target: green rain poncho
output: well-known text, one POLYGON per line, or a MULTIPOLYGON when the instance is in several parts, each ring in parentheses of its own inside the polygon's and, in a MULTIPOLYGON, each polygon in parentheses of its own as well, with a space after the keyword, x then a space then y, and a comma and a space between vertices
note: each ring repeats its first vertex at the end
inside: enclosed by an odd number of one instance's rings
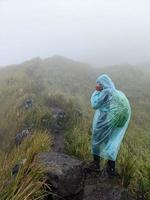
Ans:
POLYGON ((94 92, 91 97, 91 104, 94 109, 95 109, 95 113, 93 121, 92 144, 92 154, 97 155, 106 159, 115 161, 123 138, 128 126, 130 119, 131 114, 131 110, 129 102, 124 93, 120 91, 115 88, 114 84, 107 74, 102 74, 96 81, 96 83, 100 83, 103 87, 103 91, 94 91, 94 92))

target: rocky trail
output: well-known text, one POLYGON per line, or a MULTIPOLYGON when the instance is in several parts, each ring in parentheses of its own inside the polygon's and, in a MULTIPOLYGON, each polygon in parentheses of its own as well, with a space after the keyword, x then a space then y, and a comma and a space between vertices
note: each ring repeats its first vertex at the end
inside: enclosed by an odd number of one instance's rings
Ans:
MULTIPOLYGON (((85 163, 78 159, 65 153, 64 146, 65 148, 64 134, 65 124, 65 114, 63 110, 57 107, 53 107, 52 110, 54 122, 51 129, 50 133, 51 133, 53 139, 53 143, 51 151, 38 154, 37 156, 39 160, 43 165, 49 169, 47 173, 48 180, 47 180, 50 187, 55 195, 50 194, 45 200, 104 200, 131 200, 126 189, 121 186, 119 178, 109 178, 104 168, 101 172, 95 172, 89 173, 85 172, 85 163)), ((30 136, 32 133, 28 127, 20 133, 16 135, 15 140, 15 145, 20 145, 24 138, 30 136)), ((19 165, 17 164, 13 169, 14 177, 18 173, 19 165)))
POLYGON ((57 152, 64 152, 64 133, 62 130, 54 134, 53 135, 53 142, 52 151, 57 152))
MULTIPOLYGON (((62 199, 67 200, 131 200, 126 189, 122 188, 118 178, 109 178, 104 169, 102 173, 93 172, 89 174, 85 173, 84 168, 84 163, 81 161, 69 155, 65 154, 64 147, 64 135, 63 128, 57 124, 55 124, 55 128, 52 133, 54 141, 53 143, 52 152, 42 153, 39 156, 40 159, 45 165, 50 167, 50 170, 48 174, 50 184, 55 194, 54 196, 50 195, 46 200, 58 200, 62 199)), ((59 115, 59 113, 56 114, 59 115)))

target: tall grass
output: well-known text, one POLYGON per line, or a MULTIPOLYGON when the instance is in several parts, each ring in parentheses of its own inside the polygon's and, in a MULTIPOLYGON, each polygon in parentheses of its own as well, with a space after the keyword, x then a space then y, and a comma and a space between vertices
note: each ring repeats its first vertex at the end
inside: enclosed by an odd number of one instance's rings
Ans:
POLYGON ((137 186, 134 192, 137 197, 137 199, 147 200, 150 199, 150 166, 147 166, 145 165, 138 171, 137 186))
POLYGON ((133 154, 133 153, 130 148, 130 147, 127 142, 124 142, 123 146, 122 144, 121 152, 119 156, 118 162, 117 163, 118 167, 118 171, 121 177, 121 183, 124 187, 128 187, 133 179, 135 175, 136 169, 136 159, 137 159, 133 154))
POLYGON ((66 150, 68 153, 73 155, 85 161, 90 160, 91 156, 91 135, 90 124, 88 124, 86 120, 80 119, 77 124, 77 125, 74 126, 73 129, 66 133, 65 142, 65 146, 66 150))
POLYGON ((46 188, 49 187, 46 183, 46 179, 45 173, 47 169, 44 167, 35 159, 37 154, 42 151, 46 151, 50 149, 51 144, 51 140, 47 133, 36 132, 30 137, 25 139, 22 144, 18 147, 13 149, 12 150, 9 154, 5 155, 2 156, 0 162, 0 199, 3 200, 23 200, 40 199, 42 200, 45 195, 47 195, 46 188), (14 174, 13 176, 12 171, 13 167, 18 163, 19 169, 18 173, 14 174))
MULTIPOLYGON (((122 144, 119 153, 117 161, 116 160, 117 166, 117 170, 120 176, 121 181, 121 185, 124 187, 129 188, 131 194, 134 198, 141 199, 141 195, 142 196, 142 200, 147 200, 149 199, 150 191, 150 170, 149 166, 150 163, 148 155, 148 148, 146 152, 143 149, 143 141, 142 139, 144 136, 138 139, 140 140, 135 140, 135 136, 128 131, 122 144)), ((68 153, 77 157, 83 160, 88 161, 92 159, 91 152, 91 126, 90 117, 85 119, 81 118, 79 119, 73 128, 66 133, 66 137, 65 140, 66 144, 65 146, 68 153)), ((102 163, 105 167, 105 162, 106 161, 102 160, 102 163)))

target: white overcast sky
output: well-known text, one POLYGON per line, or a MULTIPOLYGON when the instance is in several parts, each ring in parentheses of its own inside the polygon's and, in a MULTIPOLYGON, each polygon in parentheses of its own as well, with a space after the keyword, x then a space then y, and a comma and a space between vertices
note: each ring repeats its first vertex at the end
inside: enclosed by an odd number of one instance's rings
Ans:
POLYGON ((105 65, 121 63, 140 63, 150 61, 150 0, 0 0, 0 66, 4 65, 18 63, 31 58, 40 56, 42 58, 49 57, 56 54, 97 65, 105 65))

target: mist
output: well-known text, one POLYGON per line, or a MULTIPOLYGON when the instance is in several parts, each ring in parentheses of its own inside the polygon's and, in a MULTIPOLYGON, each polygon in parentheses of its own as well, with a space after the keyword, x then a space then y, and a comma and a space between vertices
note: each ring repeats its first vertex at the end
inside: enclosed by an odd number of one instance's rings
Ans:
POLYGON ((37 56, 44 58, 52 56, 56 54, 92 64, 97 66, 124 63, 136 64, 150 61, 150 1, 146 0, 12 0, 0 0, 0 66, 3 66, 15 63, 19 63, 37 56))

